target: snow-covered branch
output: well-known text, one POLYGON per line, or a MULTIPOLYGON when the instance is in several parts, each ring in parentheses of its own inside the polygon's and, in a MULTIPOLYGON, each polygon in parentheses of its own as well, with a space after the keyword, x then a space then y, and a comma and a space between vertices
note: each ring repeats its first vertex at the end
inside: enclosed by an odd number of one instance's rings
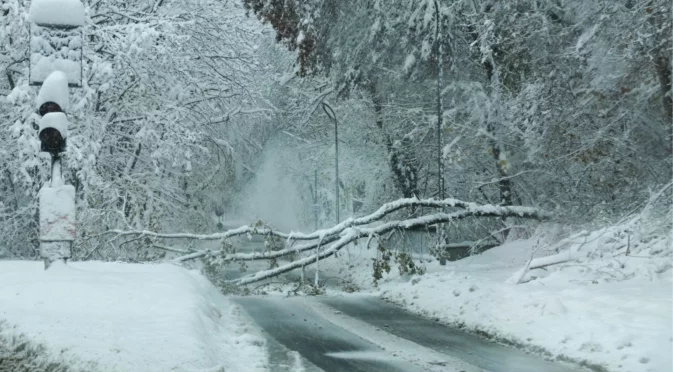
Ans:
MULTIPOLYGON (((432 199, 422 200, 415 198, 408 198, 385 204, 371 215, 353 219, 348 219, 330 228, 319 230, 309 234, 293 233, 286 234, 270 230, 259 229, 254 231, 245 229, 245 226, 234 230, 214 235, 223 238, 249 233, 249 234, 272 235, 285 239, 289 242, 296 240, 316 240, 296 247, 270 252, 242 253, 227 255, 223 261, 240 261, 278 258, 292 254, 311 250, 338 240, 340 235, 347 229, 365 225, 378 221, 389 214, 406 207, 421 207, 442 208, 455 207, 466 208, 460 218, 472 216, 490 217, 488 216, 505 217, 517 216, 523 218, 546 219, 550 218, 552 214, 529 207, 482 205, 466 202, 451 198, 441 201, 432 199), (235 234, 225 235, 231 232, 238 232, 235 234)), ((210 250, 204 250, 176 258, 173 262, 181 262, 202 257, 210 253, 210 250)), ((161 237, 189 237, 184 234, 156 234, 148 236, 161 237)), ((415 227, 442 223, 447 221, 429 222, 411 227, 400 227, 408 229, 415 227)), ((199 236, 209 239, 210 236, 199 236)), ((431 217, 437 215, 429 215, 423 217, 431 217)))
MULTIPOLYGON (((451 198, 443 200, 410 198, 405 198, 382 205, 379 209, 369 215, 357 218, 350 218, 332 227, 305 234, 297 232, 285 233, 274 230, 257 223, 250 226, 245 226, 219 233, 209 234, 175 233, 161 233, 145 230, 110 230, 103 234, 115 234, 114 239, 126 236, 132 236, 137 238, 207 240, 221 240, 243 235, 256 235, 277 237, 286 241, 286 248, 278 251, 229 254, 222 258, 223 262, 238 261, 247 261, 265 259, 275 259, 293 254, 307 251, 339 241, 348 229, 357 228, 379 221, 388 215, 399 210, 412 207, 416 208, 421 207, 440 209, 459 208, 464 210, 449 214, 444 213, 432 214, 412 219, 398 221, 391 225, 387 223, 381 226, 388 231, 395 228, 408 229, 442 223, 470 216, 479 216, 486 217, 490 216, 503 217, 518 216, 523 218, 546 219, 552 217, 549 213, 529 207, 511 206, 480 205, 451 198), (297 246, 292 246, 295 241, 311 241, 297 246)), ((208 249, 191 252, 159 245, 158 248, 185 254, 171 260, 175 263, 179 263, 204 257, 218 252, 208 249)))
POLYGON ((110 230, 105 232, 104 234, 114 234, 118 237, 132 235, 136 235, 153 238, 172 239, 210 240, 220 240, 242 235, 273 235, 286 238, 288 234, 279 233, 270 229, 262 228, 258 228, 254 226, 243 226, 225 232, 210 234, 175 233, 160 233, 147 230, 110 230))
POLYGON ((209 240, 219 240, 242 235, 256 235, 273 236, 290 241, 297 240, 307 240, 324 239, 329 236, 340 234, 347 228, 365 225, 375 222, 392 213, 405 208, 416 207, 441 208, 462 208, 468 211, 473 211, 476 216, 488 212, 500 216, 499 213, 528 215, 532 212, 538 212, 533 218, 544 219, 549 218, 551 215, 529 207, 484 205, 450 198, 444 200, 409 198, 404 198, 383 205, 376 211, 366 216, 355 218, 350 218, 330 228, 320 230, 307 234, 298 232, 284 233, 266 227, 250 226, 244 226, 224 232, 211 234, 169 233, 161 233, 145 230, 109 230, 104 234, 114 234, 118 236, 139 235, 153 238, 176 239, 209 240))
POLYGON ((349 244, 362 238, 384 234, 395 229, 411 229, 431 225, 451 222, 471 216, 490 217, 511 217, 516 216, 524 218, 533 218, 540 219, 549 217, 548 213, 525 207, 502 207, 487 205, 489 206, 472 207, 466 210, 450 213, 438 213, 405 220, 391 221, 375 227, 367 227, 363 228, 351 227, 347 228, 336 242, 318 253, 270 270, 260 271, 255 274, 230 281, 234 284, 244 285, 253 283, 285 273, 304 266, 310 265, 330 256, 349 244))
MULTIPOLYGON (((266 259, 274 259, 305 251, 309 251, 333 242, 339 240, 339 235, 333 235, 320 240, 296 246, 292 248, 287 248, 280 250, 269 252, 262 252, 242 253, 230 254, 222 258, 222 262, 239 261, 250 261, 266 259)), ((171 261, 177 263, 203 257, 211 253, 215 253, 215 251, 209 250, 201 250, 174 259, 171 261)))

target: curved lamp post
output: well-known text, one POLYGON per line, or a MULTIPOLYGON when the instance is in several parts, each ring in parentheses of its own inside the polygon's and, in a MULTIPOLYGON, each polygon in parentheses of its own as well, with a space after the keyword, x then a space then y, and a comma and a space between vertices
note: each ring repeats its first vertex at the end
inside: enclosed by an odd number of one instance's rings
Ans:
POLYGON ((336 200, 335 202, 336 218, 337 225, 340 221, 340 213, 339 190, 339 158, 338 135, 338 121, 334 112, 330 105, 322 101, 322 106, 323 110, 328 117, 333 121, 334 125, 335 154, 335 194, 336 200))

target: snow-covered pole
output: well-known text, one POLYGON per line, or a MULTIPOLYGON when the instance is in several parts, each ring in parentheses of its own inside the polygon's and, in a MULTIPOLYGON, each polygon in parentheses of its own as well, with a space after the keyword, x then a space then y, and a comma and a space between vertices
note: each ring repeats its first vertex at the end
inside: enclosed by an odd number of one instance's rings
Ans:
POLYGON ((29 81, 31 85, 41 86, 36 101, 37 111, 40 116, 39 127, 39 137, 41 144, 41 151, 49 153, 51 157, 51 177, 49 183, 42 187, 39 194, 39 230, 40 254, 45 263, 45 270, 55 261, 60 260, 66 261, 72 254, 72 244, 76 235, 75 187, 64 184, 61 168, 61 154, 65 152, 68 133, 68 120, 65 113, 69 107, 69 86, 81 86, 82 76, 82 28, 85 18, 84 7, 80 0, 32 0, 29 11, 29 19, 31 26, 29 81))

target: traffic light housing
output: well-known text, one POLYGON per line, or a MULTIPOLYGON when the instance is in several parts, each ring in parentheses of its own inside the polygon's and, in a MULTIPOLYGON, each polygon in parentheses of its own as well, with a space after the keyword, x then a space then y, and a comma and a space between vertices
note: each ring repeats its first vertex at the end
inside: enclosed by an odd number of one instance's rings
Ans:
POLYGON ((60 105, 54 102, 49 101, 49 102, 42 103, 38 109, 38 114, 42 117, 48 113, 60 112, 64 112, 60 105))
POLYGON ((38 112, 41 117, 39 124, 39 132, 38 136, 41 143, 41 151, 50 153, 55 155, 66 151, 66 143, 68 122, 65 114, 61 109, 60 105, 53 102, 46 102, 39 107, 38 112))
POLYGON ((60 71, 53 71, 45 80, 42 85, 36 98, 37 114, 40 116, 38 128, 39 132, 38 136, 41 143, 41 151, 50 153, 55 156, 66 151, 66 144, 68 133, 68 120, 65 113, 69 106, 69 101, 68 82, 66 74, 60 71))

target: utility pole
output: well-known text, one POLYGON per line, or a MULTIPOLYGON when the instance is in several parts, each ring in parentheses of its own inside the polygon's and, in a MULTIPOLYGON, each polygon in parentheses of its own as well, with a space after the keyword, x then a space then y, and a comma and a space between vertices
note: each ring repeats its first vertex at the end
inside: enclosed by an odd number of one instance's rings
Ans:
POLYGON ((313 208, 314 216, 315 231, 319 230, 318 229, 319 208, 318 205, 318 176, 317 174, 318 172, 316 168, 314 171, 314 194, 313 198, 314 204, 313 208))
POLYGON ((60 260, 67 261, 72 255, 72 244, 76 236, 76 220, 75 187, 65 184, 62 175, 62 155, 66 150, 69 123, 66 114, 70 103, 68 87, 81 86, 82 74, 82 55, 83 36, 82 31, 85 19, 84 7, 80 0, 32 0, 28 17, 30 24, 29 41, 30 47, 29 84, 41 86, 36 100, 37 112, 40 117, 38 137, 41 143, 41 152, 48 152, 51 157, 50 181, 39 190, 39 230, 40 254, 45 263, 45 270, 54 262, 60 260), (76 50, 79 45, 79 55, 76 50))

